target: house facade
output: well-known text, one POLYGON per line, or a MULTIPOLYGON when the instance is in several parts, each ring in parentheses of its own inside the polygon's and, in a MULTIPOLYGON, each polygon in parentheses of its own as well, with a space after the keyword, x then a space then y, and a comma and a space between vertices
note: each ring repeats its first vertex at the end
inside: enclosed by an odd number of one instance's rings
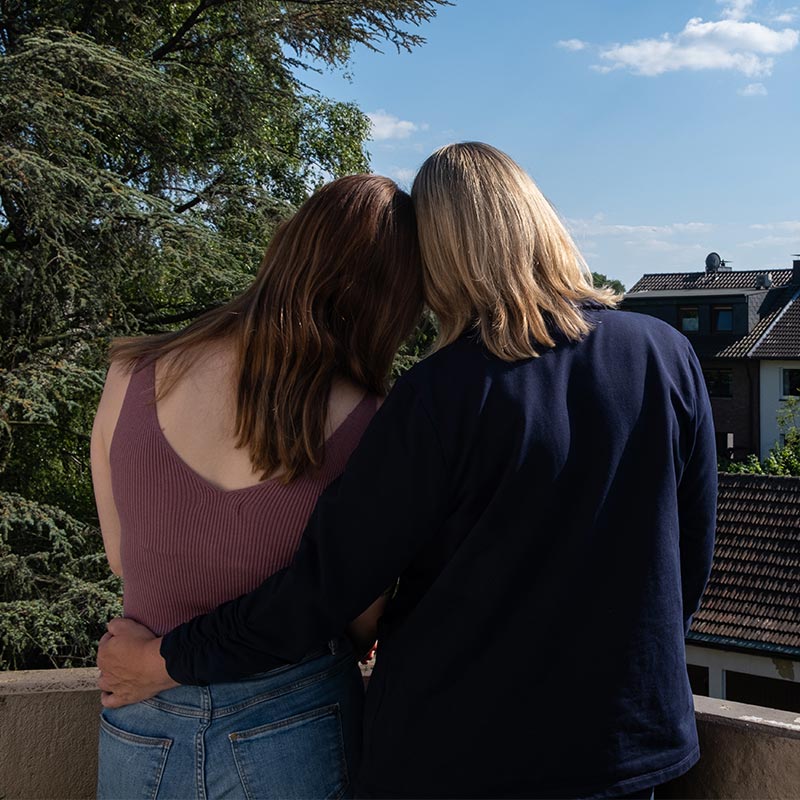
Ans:
POLYGON ((626 294, 621 307, 626 310, 656 316, 681 331, 691 342, 700 360, 711 399, 718 450, 722 455, 737 458, 753 453, 763 460, 782 437, 776 419, 787 397, 800 395, 800 260, 795 260, 791 269, 733 271, 714 252, 707 257, 705 272, 646 274, 626 294))
POLYGON ((716 537, 712 572, 686 641, 687 664, 693 693, 800 713, 800 478, 759 475, 738 475, 720 474, 716 537))

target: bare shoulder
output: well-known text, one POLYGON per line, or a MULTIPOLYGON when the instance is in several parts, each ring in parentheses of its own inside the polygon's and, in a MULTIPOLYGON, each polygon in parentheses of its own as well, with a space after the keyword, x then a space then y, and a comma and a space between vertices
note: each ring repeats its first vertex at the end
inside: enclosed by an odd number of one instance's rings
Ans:
POLYGON ((95 418, 93 429, 93 435, 99 435, 104 438, 110 438, 118 419, 131 377, 131 371, 118 362, 112 362, 108 370, 104 387, 95 418))
POLYGON ((327 430, 328 436, 337 428, 359 404, 364 398, 366 391, 364 387, 348 379, 338 376, 333 379, 329 400, 327 430))

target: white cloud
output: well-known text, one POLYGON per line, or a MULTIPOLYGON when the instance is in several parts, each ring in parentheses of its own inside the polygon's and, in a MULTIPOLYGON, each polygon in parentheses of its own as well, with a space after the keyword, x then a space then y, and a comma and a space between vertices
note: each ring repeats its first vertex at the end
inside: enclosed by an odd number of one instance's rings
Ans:
POLYGON ((711 223, 695 222, 689 222, 687 223, 676 223, 672 225, 673 231, 678 233, 689 232, 704 232, 709 231, 714 227, 711 223))
POLYGON ((640 251, 647 251, 667 253, 668 252, 676 252, 685 249, 685 246, 673 242, 655 238, 646 238, 638 240, 630 240, 623 242, 626 246, 635 248, 640 251))
POLYGON ((767 90, 763 83, 751 83, 738 90, 738 94, 745 97, 752 96, 764 96, 768 94, 767 90))
POLYGON ((780 221, 778 222, 752 224, 748 227, 755 230, 796 232, 800 235, 800 221, 780 221))
POLYGON ((792 7, 772 17, 771 20, 773 23, 786 24, 790 24, 796 21, 800 9, 797 7, 792 7))
POLYGON ((558 47, 572 51, 579 51, 584 49, 588 46, 586 42, 576 38, 571 38, 573 39, 561 40, 556 43, 558 47))
POLYGON ((401 119, 381 109, 374 112, 368 112, 367 115, 371 123, 371 138, 376 141, 382 141, 394 139, 406 139, 414 133, 428 128, 427 124, 420 124, 401 119))
POLYGON ((695 18, 688 21, 683 30, 677 35, 664 34, 660 39, 642 39, 629 44, 617 45, 602 51, 600 56, 610 64, 601 66, 601 71, 628 69, 636 74, 651 76, 681 70, 728 69, 738 71, 749 77, 759 77, 771 74, 774 64, 774 56, 793 50, 800 40, 800 33, 792 29, 775 30, 757 22, 744 22, 731 19, 708 22, 695 18))
POLYGON ((567 219, 568 226, 574 234, 584 236, 622 236, 644 238, 653 241, 658 237, 666 237, 684 234, 692 234, 709 232, 713 227, 710 223, 696 222, 675 223, 658 225, 639 225, 609 224, 604 222, 604 217, 601 213, 589 219, 567 219))
POLYGON ((796 252, 800 251, 800 221, 788 220, 764 223, 756 223, 749 225, 749 229, 765 233, 762 237, 742 243, 741 246, 749 248, 771 246, 781 246, 796 252))
POLYGON ((798 242, 798 236, 780 236, 770 235, 754 240, 740 243, 739 246, 749 248, 771 246, 785 246, 792 245, 797 248, 798 242))
POLYGON ((416 173, 413 169, 397 167, 390 170, 390 176, 402 186, 410 186, 416 173))
POLYGON ((741 20, 748 16, 750 8, 752 7, 754 0, 717 0, 718 4, 724 6, 722 13, 724 19, 741 20))
MULTIPOLYGON (((800 31, 788 27, 780 28, 746 19, 753 5, 753 0, 716 0, 721 7, 722 20, 705 21, 698 17, 690 19, 679 32, 607 46, 600 49, 600 62, 591 67, 602 74, 616 70, 627 70, 637 75, 654 76, 681 70, 703 70, 716 69, 737 71, 751 78, 758 78, 770 75, 774 67, 776 57, 793 50, 800 42, 800 31)), ((570 50, 586 49, 590 44, 576 39, 561 40, 558 45, 570 50)), ((796 7, 772 18, 771 22, 786 24, 796 19, 796 7)), ((750 94, 762 93, 757 90, 750 94)))

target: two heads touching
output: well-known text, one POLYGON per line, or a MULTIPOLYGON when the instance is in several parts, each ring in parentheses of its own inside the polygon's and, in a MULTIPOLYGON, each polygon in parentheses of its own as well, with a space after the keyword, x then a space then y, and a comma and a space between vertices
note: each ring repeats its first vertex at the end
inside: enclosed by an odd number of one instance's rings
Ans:
POLYGON ((481 142, 446 145, 426 160, 415 179, 410 197, 388 178, 375 175, 355 175, 337 179, 321 188, 274 234, 253 284, 234 300, 205 314, 183 331, 115 342, 111 360, 128 368, 140 360, 162 359, 159 398, 168 394, 199 357, 227 345, 225 360, 234 364, 236 444, 248 454, 253 476, 241 475, 244 482, 279 476, 286 483, 321 464, 325 439, 358 390, 383 396, 394 355, 419 322, 424 304, 436 315, 439 325, 438 349, 472 329, 494 355, 509 361, 532 357, 553 344, 556 332, 574 341, 589 331, 579 304, 589 301, 612 307, 617 300, 609 290, 593 288, 590 271, 554 210, 525 171, 503 152, 481 142))

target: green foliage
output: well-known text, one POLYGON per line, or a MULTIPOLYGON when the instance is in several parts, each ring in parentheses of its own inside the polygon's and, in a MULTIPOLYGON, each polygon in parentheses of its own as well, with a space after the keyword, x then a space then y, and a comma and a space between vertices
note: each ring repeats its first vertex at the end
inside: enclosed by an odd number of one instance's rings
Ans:
POLYGON ((776 416, 778 427, 783 436, 783 445, 776 445, 770 452, 766 459, 761 463, 755 455, 751 455, 741 462, 724 459, 719 464, 720 471, 737 474, 764 474, 784 476, 800 476, 800 429, 797 425, 800 421, 800 397, 791 397, 783 401, 782 407, 776 416))
POLYGON ((783 401, 783 405, 777 416, 778 427, 784 437, 784 445, 773 449, 764 463, 765 471, 771 474, 789 476, 800 476, 800 430, 797 425, 800 420, 800 397, 790 397, 783 401))
POLYGON ((120 612, 121 582, 109 572, 96 529, 77 521, 60 509, 32 501, 15 494, 0 494, 0 669, 83 666, 92 662, 95 647, 107 620, 120 612))
POLYGON ((779 429, 784 435, 787 441, 791 438, 796 443, 800 437, 798 430, 798 425, 800 425, 800 396, 786 397, 782 402, 782 406, 776 415, 776 419, 779 429))
MULTIPOLYGON (((117 588, 103 563, 89 480, 88 445, 92 418, 104 377, 104 352, 111 336, 165 331, 228 299, 248 284, 276 224, 323 179, 368 170, 368 118, 354 105, 326 99, 307 84, 318 70, 345 68, 357 43, 375 50, 383 41, 403 50, 423 42, 410 28, 431 19, 444 0, 194 0, 187 2, 117 0, 111 3, 16 0, 3 4, 0 19, 0 528, 3 532, 4 595, 0 596, 1 666, 68 665, 91 657, 99 623, 115 610, 117 588)), ((402 358, 417 358, 421 345, 411 344, 402 358)))
POLYGON ((789 476, 800 476, 800 441, 796 440, 792 443, 787 442, 785 446, 773 449, 763 464, 764 470, 766 474, 789 476))
POLYGON ((731 474, 765 474, 764 469, 758 457, 754 454, 750 454, 743 460, 739 461, 722 457, 718 461, 718 471, 731 474))
POLYGON ((408 370, 428 354, 438 333, 438 322, 432 312, 426 311, 420 324, 410 339, 404 343, 394 360, 392 378, 395 379, 408 370))
POLYGON ((595 288, 599 288, 608 287, 618 294, 623 295, 626 290, 624 285, 618 280, 609 278, 605 275, 597 272, 592 272, 593 284, 595 288))

